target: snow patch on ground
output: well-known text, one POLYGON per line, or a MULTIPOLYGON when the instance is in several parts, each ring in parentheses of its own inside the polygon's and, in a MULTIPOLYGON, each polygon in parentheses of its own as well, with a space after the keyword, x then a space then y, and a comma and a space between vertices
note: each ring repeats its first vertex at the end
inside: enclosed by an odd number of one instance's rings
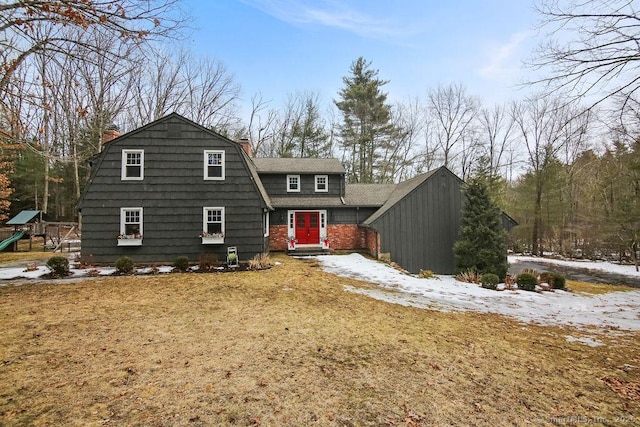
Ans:
POLYGON ((544 324, 610 328, 635 331, 640 329, 640 291, 614 292, 601 295, 585 296, 563 291, 538 293, 523 291, 496 291, 485 289, 478 285, 456 281, 453 276, 440 275, 438 279, 421 279, 401 272, 386 264, 368 259, 359 254, 331 255, 316 257, 324 270, 337 275, 379 284, 379 288, 363 289, 345 286, 347 291, 360 293, 374 298, 398 304, 447 311, 474 311, 484 313, 494 313, 513 317, 522 321, 544 324))
POLYGON ((564 266, 575 268, 580 268, 590 270, 601 271, 633 277, 640 277, 640 272, 635 271, 635 267, 632 265, 620 265, 605 261, 586 261, 574 260, 570 261, 528 256, 513 255, 508 257, 510 264, 520 262, 532 262, 564 266))
MULTIPOLYGON (((0 268, 0 280, 25 279, 37 279, 52 272, 47 266, 38 266, 35 270, 29 271, 23 267, 18 267, 0 268)), ((116 269, 112 267, 101 267, 96 269, 91 268, 85 269, 70 268, 70 278, 83 278, 93 276, 108 276, 116 274, 116 269)), ((150 274, 154 273, 154 267, 144 267, 136 269, 135 274, 150 274)), ((173 266, 161 266, 156 268, 156 273, 169 273, 173 271, 173 266)))

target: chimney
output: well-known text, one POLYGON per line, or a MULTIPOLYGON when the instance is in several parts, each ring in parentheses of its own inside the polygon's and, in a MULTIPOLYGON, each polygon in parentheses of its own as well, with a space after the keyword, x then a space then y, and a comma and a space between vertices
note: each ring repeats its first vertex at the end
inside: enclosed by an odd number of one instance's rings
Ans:
POLYGON ((102 142, 103 145, 117 138, 121 135, 118 126, 114 124, 109 124, 111 125, 108 125, 103 133, 102 142))
POLYGON ((248 138, 242 138, 239 140, 239 144, 240 144, 247 155, 247 156, 251 158, 252 156, 252 150, 250 142, 248 138))

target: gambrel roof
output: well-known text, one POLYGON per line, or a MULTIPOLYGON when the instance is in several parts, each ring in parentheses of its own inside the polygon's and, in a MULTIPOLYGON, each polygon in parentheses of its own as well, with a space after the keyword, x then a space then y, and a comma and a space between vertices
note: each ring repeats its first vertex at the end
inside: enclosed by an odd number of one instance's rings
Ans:
POLYGON ((273 208, 270 201, 270 198, 259 177, 256 167, 239 143, 230 139, 184 117, 174 112, 134 130, 120 136, 105 144, 103 151, 91 158, 92 162, 97 162, 92 167, 91 176, 88 183, 84 188, 77 204, 77 208, 82 208, 83 201, 94 177, 100 167, 100 165, 107 152, 108 148, 115 147, 124 142, 126 143, 128 137, 143 132, 148 129, 156 127, 159 123, 171 121, 177 119, 187 124, 195 127, 215 138, 226 142, 233 146, 237 147, 241 155, 254 184, 266 208, 272 210, 273 208))

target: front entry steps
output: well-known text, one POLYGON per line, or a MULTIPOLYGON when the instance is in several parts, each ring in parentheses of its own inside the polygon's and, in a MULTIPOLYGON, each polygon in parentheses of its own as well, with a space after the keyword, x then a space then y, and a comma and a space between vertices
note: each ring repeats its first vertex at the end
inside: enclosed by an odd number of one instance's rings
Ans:
POLYGON ((320 246, 315 247, 311 247, 297 248, 294 250, 287 250, 287 254, 291 256, 310 256, 321 255, 330 253, 329 249, 324 249, 320 246))

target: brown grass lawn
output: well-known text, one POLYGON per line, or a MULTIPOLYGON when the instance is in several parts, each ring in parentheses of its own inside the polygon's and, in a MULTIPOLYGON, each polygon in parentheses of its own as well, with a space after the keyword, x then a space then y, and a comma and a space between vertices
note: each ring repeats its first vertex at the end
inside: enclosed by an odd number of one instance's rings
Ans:
POLYGON ((32 251, 28 252, 0 252, 0 263, 9 263, 19 261, 26 261, 40 259, 46 259, 55 255, 60 255, 59 253, 55 254, 51 252, 37 251, 32 251))
POLYGON ((528 325, 497 315, 439 312, 394 305, 343 291, 343 284, 367 285, 324 273, 312 262, 277 256, 282 264, 266 271, 207 274, 190 273, 136 277, 107 277, 78 282, 32 284, 0 287, 0 425, 208 426, 212 425, 317 426, 580 425, 587 421, 602 425, 637 425, 640 421, 640 334, 581 332, 574 329, 528 325), (590 335, 605 343, 601 348, 566 342, 566 336, 590 335))

